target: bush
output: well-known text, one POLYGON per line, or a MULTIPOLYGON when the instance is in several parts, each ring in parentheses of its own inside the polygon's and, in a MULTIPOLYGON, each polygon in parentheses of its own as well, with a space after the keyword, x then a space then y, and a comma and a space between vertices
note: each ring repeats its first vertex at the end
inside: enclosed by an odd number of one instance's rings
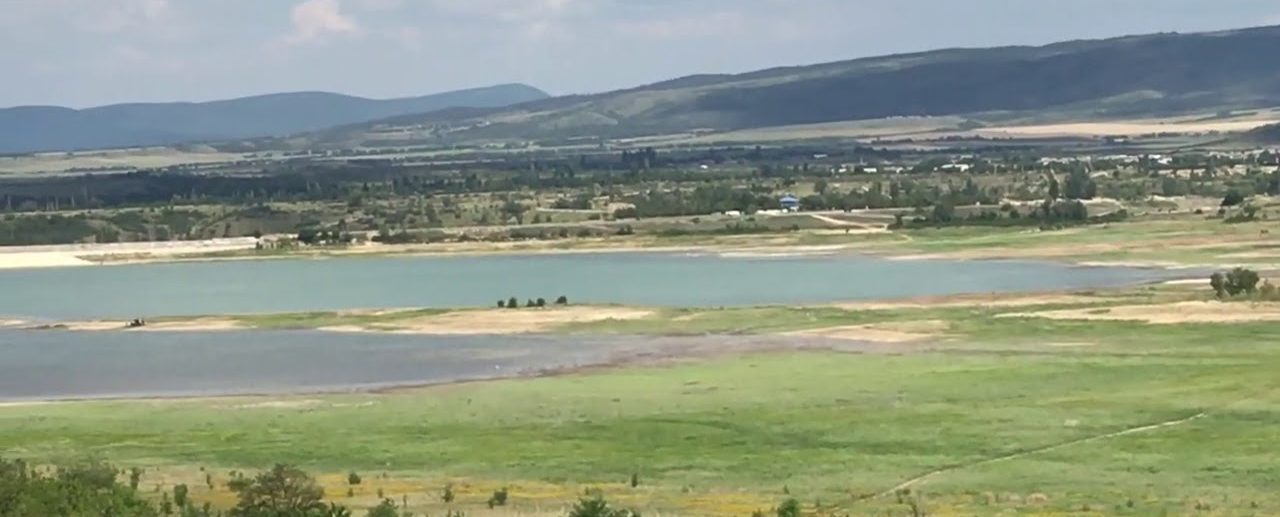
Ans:
POLYGON ((795 498, 791 498, 784 501, 776 510, 776 517, 801 517, 801 510, 800 504, 795 498))
POLYGON ((1245 196, 1238 190, 1232 189, 1225 195, 1221 203, 1221 207, 1233 207, 1242 204, 1245 200, 1245 196))
POLYGON ((568 517, 640 517, 639 513, 632 510, 612 508, 603 498, 598 496, 594 498, 585 498, 580 500, 569 512, 568 517))
POLYGON ((508 491, 505 487, 494 492, 488 502, 488 507, 493 508, 499 506, 504 506, 507 504, 508 496, 508 491))
POLYGON ((187 485, 183 484, 180 484, 173 487, 173 501, 176 506, 180 508, 186 508, 189 502, 189 489, 187 485))
POLYGON ((452 503, 455 499, 455 494, 451 484, 445 486, 441 496, 442 501, 446 503, 452 503))
POLYGON ((359 485, 362 483, 362 479, 357 473, 353 471, 353 472, 349 473, 347 481, 350 486, 359 485))
POLYGON ((401 517, 398 506, 391 500, 385 498, 382 502, 368 511, 367 517, 401 517))

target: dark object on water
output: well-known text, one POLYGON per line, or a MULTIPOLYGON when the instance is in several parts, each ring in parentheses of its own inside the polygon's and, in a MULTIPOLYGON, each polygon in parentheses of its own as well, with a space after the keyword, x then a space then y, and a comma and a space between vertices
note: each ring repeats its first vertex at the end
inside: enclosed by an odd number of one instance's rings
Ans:
POLYGON ((145 320, 138 318, 140 319, 135 319, 127 323, 127 328, 138 328, 147 326, 145 320))

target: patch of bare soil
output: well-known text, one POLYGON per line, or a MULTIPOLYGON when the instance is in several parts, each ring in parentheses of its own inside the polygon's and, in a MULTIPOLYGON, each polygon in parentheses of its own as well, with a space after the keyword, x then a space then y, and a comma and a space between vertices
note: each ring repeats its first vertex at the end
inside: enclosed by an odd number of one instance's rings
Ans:
MULTIPOLYGON (((561 325, 616 320, 630 320, 646 318, 654 314, 653 310, 616 307, 565 307, 542 309, 465 311, 425 317, 395 322, 393 331, 403 333, 449 335, 485 335, 533 333, 550 331, 561 325)), ((325 329, 353 331, 353 327, 325 329)))
POLYGON ((1033 317, 1062 320, 1135 321, 1153 324, 1222 323, 1271 321, 1280 321, 1280 303, 1233 303, 1195 301, 1166 304, 1121 306, 1102 309, 1078 309, 1053 311, 1010 313, 999 317, 1033 317))
POLYGON ((233 319, 216 318, 199 318, 190 320, 159 322, 149 322, 143 327, 130 327, 129 322, 120 320, 74 321, 47 325, 23 327, 28 330, 66 330, 78 332, 122 331, 141 332, 190 332, 235 330, 245 328, 233 319))

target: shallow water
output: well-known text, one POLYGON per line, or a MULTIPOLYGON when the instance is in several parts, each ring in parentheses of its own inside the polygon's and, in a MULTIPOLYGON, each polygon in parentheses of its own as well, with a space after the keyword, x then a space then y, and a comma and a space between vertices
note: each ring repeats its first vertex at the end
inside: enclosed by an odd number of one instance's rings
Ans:
POLYGON ((606 303, 655 306, 722 306, 811 303, 967 293, 1014 292, 1111 286, 1169 278, 1166 271, 1129 268, 1091 268, 1044 262, 992 261, 898 261, 854 255, 775 258, 731 258, 709 255, 607 253, 432 257, 355 257, 312 260, 233 261, 0 271, 0 318, 50 320, 329 310, 349 308, 490 306, 513 295, 519 299, 569 297, 574 303, 606 303))
POLYGON ((270 331, 191 333, 163 333, 28 331, 0 331, 0 401, 197 396, 331 392, 526 375, 550 370, 601 365, 647 358, 683 355, 698 350, 747 350, 768 346, 824 344, 825 340, 794 337, 709 336, 697 337, 564 336, 428 336, 270 331))

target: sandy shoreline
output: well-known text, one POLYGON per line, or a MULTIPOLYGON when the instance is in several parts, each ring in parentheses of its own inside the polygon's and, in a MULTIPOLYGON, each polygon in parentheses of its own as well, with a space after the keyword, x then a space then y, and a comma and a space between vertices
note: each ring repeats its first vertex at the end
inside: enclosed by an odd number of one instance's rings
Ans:
POLYGON ((218 239, 199 241, 176 241, 125 243, 0 247, 0 270, 78 267, 117 263, 129 263, 128 259, 116 262, 113 257, 143 257, 158 261, 179 259, 183 255, 256 249, 258 239, 250 238, 218 239))

